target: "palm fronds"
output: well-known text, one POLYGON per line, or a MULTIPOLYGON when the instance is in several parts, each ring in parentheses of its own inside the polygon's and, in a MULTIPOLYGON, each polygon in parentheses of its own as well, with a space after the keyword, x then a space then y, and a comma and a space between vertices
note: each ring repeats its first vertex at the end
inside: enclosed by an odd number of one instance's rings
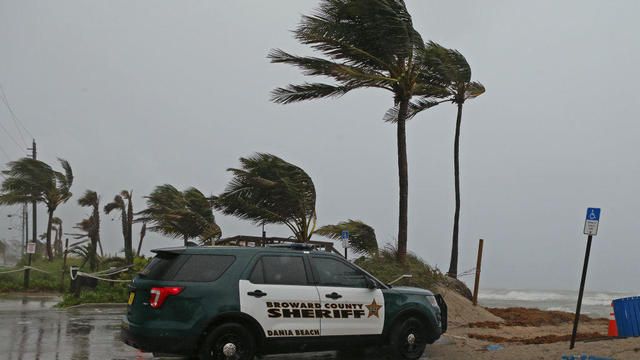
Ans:
POLYGON ((240 159, 242 167, 238 169, 232 168, 227 170, 234 175, 223 193, 216 198, 214 202, 217 209, 225 214, 230 215, 259 224, 269 224, 278 223, 286 225, 292 231, 299 242, 307 242, 312 234, 316 218, 315 206, 316 198, 315 188, 312 180, 304 170, 272 154, 257 153, 249 157, 240 159))
POLYGON ((344 221, 334 225, 328 225, 321 227, 314 232, 320 235, 335 240, 341 240, 343 230, 349 232, 349 245, 353 253, 360 255, 376 255, 378 252, 378 246, 374 229, 362 221, 349 219, 348 221, 344 221))

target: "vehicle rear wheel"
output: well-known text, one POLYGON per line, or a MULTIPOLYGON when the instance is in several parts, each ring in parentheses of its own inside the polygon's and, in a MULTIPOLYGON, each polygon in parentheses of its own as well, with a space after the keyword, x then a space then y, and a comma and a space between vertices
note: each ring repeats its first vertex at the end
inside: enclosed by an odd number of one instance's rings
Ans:
POLYGON ((422 355, 427 344, 427 332, 425 326, 422 321, 414 317, 408 317, 394 326, 391 332, 390 338, 390 342, 393 359, 412 360, 419 359, 422 355))
POLYGON ((199 350, 199 358, 202 360, 253 360, 255 353, 255 341, 250 331, 243 326, 237 323, 227 323, 215 327, 206 337, 199 350))

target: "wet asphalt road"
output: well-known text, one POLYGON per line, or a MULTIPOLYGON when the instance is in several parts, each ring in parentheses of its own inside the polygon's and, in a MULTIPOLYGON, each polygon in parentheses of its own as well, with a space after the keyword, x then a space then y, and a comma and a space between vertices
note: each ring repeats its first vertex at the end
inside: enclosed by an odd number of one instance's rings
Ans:
MULTIPOLYGON (((0 300, 0 359, 16 360, 47 359, 74 360, 94 359, 99 360, 154 359, 151 353, 141 353, 121 342, 119 338, 120 323, 125 310, 123 306, 108 307, 102 306, 81 307, 65 310, 60 310, 53 307, 61 298, 53 296, 17 295, 1 295, 0 300)), ((337 355, 333 352, 281 355, 264 357, 263 360, 292 360, 296 359, 319 360, 335 360, 337 355)), ((370 355, 366 359, 376 358, 370 355)))

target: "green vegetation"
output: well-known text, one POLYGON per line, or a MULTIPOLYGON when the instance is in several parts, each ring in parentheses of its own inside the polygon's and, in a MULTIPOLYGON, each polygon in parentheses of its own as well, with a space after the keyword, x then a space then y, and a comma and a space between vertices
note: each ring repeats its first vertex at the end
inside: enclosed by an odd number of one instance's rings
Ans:
MULTIPOLYGON (((30 282, 29 291, 53 291, 57 292, 61 290, 62 259, 56 259, 51 262, 34 255, 32 263, 33 267, 46 271, 48 273, 32 270, 30 273, 30 282)), ((25 291, 23 284, 23 277, 24 271, 5 274, 0 274, 0 292, 17 291, 25 291)), ((69 266, 76 266, 80 265, 81 260, 76 258, 68 258, 67 263, 67 268, 65 271, 65 277, 64 288, 68 290, 69 284, 69 266)), ((2 268, 2 271, 7 271, 21 269, 26 263, 26 258, 12 268, 2 268)))
MULTIPOLYGON (((78 294, 72 293, 64 293, 62 302, 56 305, 62 307, 67 307, 81 304, 100 303, 126 303, 128 298, 128 282, 116 282, 98 281, 98 285, 95 289, 85 288, 81 289, 78 294)), ((127 272, 122 273, 114 279, 121 280, 132 280, 137 274, 147 263, 149 259, 145 258, 137 257, 134 260, 134 267, 127 272)), ((123 261, 126 259, 119 259, 123 261)))
POLYGON ((68 201, 72 195, 70 188, 73 182, 73 174, 69 163, 65 160, 59 159, 64 172, 55 171, 47 164, 41 161, 29 158, 24 158, 8 163, 8 170, 3 171, 5 178, 0 189, 0 205, 11 205, 42 202, 47 206, 48 222, 46 237, 46 251, 48 260, 53 262, 53 253, 51 241, 51 235, 53 223, 54 213, 58 206, 68 201))
POLYGON ((198 238, 201 243, 210 244, 219 239, 222 233, 220 227, 216 224, 212 209, 211 199, 207 198, 197 189, 192 187, 181 192, 171 185, 165 184, 156 187, 150 195, 145 197, 147 201, 147 208, 137 213, 140 217, 136 221, 150 224, 149 230, 161 233, 167 236, 176 238, 183 237, 185 247, 190 238, 198 238))
POLYGON ((215 206, 225 214, 251 221, 256 224, 284 224, 290 229, 298 242, 305 242, 309 241, 314 231, 317 219, 315 207, 316 201, 316 194, 313 181, 303 169, 271 154, 258 153, 246 158, 240 158, 241 169, 228 169, 234 176, 227 186, 224 192, 215 199, 215 206))
POLYGON ((338 240, 342 238, 342 231, 349 231, 349 238, 348 240, 351 251, 357 255, 367 255, 376 256, 378 253, 378 246, 374 229, 361 221, 355 220, 350 220, 334 225, 325 225, 314 232, 318 234, 330 238, 334 240, 338 240))
MULTIPOLYGON (((121 213, 122 231, 124 239, 125 258, 130 264, 134 258, 133 254, 132 235, 133 217, 132 190, 128 191, 122 190, 120 194, 115 196, 113 201, 104 206, 104 211, 107 215, 112 211, 118 209, 121 213), (125 199, 128 202, 125 204, 125 199)), ((146 231, 146 225, 143 225, 144 231, 146 231)), ((137 255, 139 257, 139 249, 137 255)))
POLYGON ((355 263, 385 283, 392 281, 404 274, 412 274, 412 278, 403 280, 393 285, 402 286, 413 286, 427 289, 435 291, 435 285, 445 283, 445 276, 437 269, 431 267, 416 255, 411 253, 407 254, 405 267, 401 265, 396 261, 397 253, 397 249, 389 245, 379 250, 379 255, 371 257, 362 257, 356 260, 355 263))
MULTIPOLYGON (((76 227, 86 232, 86 236, 90 239, 89 251, 87 253, 91 271, 95 271, 97 267, 97 247, 100 243, 100 226, 99 197, 95 191, 87 190, 83 196, 78 200, 78 204, 83 207, 92 207, 92 214, 87 219, 83 219, 76 227)), ((102 247, 100 244, 101 253, 102 255, 102 247)))

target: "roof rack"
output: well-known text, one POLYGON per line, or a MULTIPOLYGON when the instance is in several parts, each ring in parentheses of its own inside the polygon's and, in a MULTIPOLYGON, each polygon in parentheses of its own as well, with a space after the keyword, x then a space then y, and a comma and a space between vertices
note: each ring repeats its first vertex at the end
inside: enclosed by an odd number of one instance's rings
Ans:
POLYGON ((313 244, 297 243, 286 243, 284 244, 267 244, 267 248, 268 247, 287 248, 301 250, 311 250, 315 249, 315 245, 313 244))

